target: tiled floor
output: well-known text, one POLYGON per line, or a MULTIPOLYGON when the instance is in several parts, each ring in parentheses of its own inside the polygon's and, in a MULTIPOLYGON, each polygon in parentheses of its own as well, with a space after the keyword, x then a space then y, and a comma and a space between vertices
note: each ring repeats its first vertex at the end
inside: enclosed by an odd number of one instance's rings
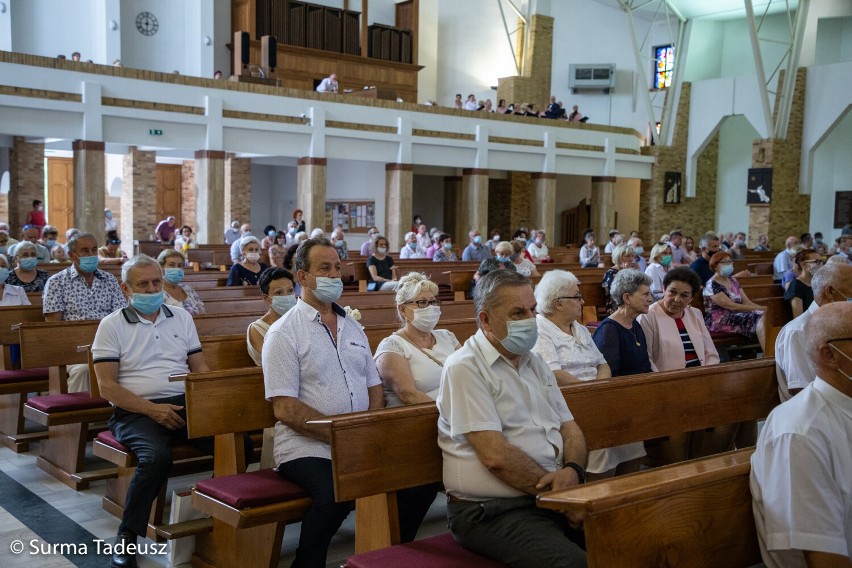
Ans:
MULTIPOLYGON (((36 467, 37 443, 29 453, 17 454, 0 446, 0 470, 32 492, 96 538, 111 543, 120 521, 102 510, 101 501, 104 494, 104 482, 94 483, 90 489, 77 492, 58 481, 36 467)), ((0 568, 30 567, 45 568, 83 566, 109 566, 109 555, 97 555, 97 542, 86 543, 86 556, 73 562, 61 553, 67 552, 72 544, 81 552, 80 543, 45 542, 35 531, 30 529, 15 516, 18 511, 8 511, 0 506, 0 568), (40 546, 66 544, 66 550, 58 550, 56 554, 42 554, 40 546), (24 552, 15 555, 11 549, 15 540, 24 542, 24 552), (40 551, 33 555, 32 540, 40 551)), ((330 546, 327 567, 338 568, 354 551, 354 512, 346 521, 330 546)), ((446 532, 446 508, 442 494, 439 494, 420 530, 419 538, 446 532)), ((299 537, 299 524, 286 527, 280 567, 290 567, 299 537)), ((141 568, 157 568, 170 566, 168 556, 149 555, 138 559, 141 568)), ((197 477, 189 476, 170 480, 168 495, 174 489, 190 486, 197 477)), ((37 521, 35 530, 40 530, 37 521)))

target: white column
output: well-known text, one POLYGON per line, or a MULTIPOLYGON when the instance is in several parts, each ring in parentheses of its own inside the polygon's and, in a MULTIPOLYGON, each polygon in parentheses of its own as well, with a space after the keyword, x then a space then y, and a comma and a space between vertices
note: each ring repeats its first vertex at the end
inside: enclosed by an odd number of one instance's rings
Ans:
POLYGON ((13 51, 12 40, 12 6, 15 0, 0 0, 1 5, 0 8, 0 50, 5 51, 13 51))

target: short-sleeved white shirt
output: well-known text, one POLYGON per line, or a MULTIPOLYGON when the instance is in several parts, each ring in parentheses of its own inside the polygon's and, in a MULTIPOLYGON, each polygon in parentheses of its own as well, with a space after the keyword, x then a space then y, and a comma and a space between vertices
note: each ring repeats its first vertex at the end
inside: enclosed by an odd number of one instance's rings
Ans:
POLYGON ((815 300, 800 316, 785 324, 778 334, 775 344, 776 374, 779 385, 779 395, 781 402, 789 400, 792 396, 788 389, 802 389, 812 382, 815 372, 810 362, 809 352, 807 348, 804 328, 814 312, 819 308, 815 300))
MULTIPOLYGON (((443 368, 407 340, 395 334, 382 340, 377 348, 374 359, 385 353, 393 353, 405 358, 410 367, 416 389, 433 399, 437 397, 443 368)), ((432 334, 435 339, 435 343, 432 349, 424 349, 427 353, 442 363, 455 351, 459 343, 455 335, 449 330, 434 329, 432 334)), ((387 407, 403 405, 393 389, 385 384, 384 390, 387 407)))
MULTIPOLYGON (((341 414, 369 410, 368 388, 381 384, 367 338, 360 324, 346 315, 345 311, 336 304, 331 305, 337 316, 336 344, 317 310, 299 298, 296 305, 271 326, 265 337, 262 354, 266 398, 293 397, 324 415, 341 414)), ((274 455, 277 464, 305 457, 331 458, 329 444, 311 437, 303 435, 278 421, 275 434, 274 455)))
POLYGON ((8 283, 3 286, 2 298, 0 298, 0 306, 11 306, 32 305, 24 289, 20 286, 13 285, 8 283))
POLYGON ((115 311, 102 320, 98 327, 92 347, 94 362, 115 362, 119 363, 118 384, 145 399, 156 399, 184 394, 184 382, 169 382, 169 375, 189 372, 188 357, 201 351, 201 346, 192 317, 183 309, 163 305, 154 323, 140 317, 133 307, 129 307, 115 311))
POLYGON ((817 377, 814 382, 789 401, 775 408, 768 418, 759 437, 756 450, 751 459, 751 488, 754 514, 762 558, 768 568, 805 567, 804 550, 830 553, 848 557, 852 551, 852 422, 852 399, 817 377))
POLYGON ((662 285, 667 271, 660 263, 653 262, 646 267, 645 274, 650 277, 652 282, 650 287, 652 295, 655 300, 659 300, 663 296, 665 287, 662 285))
POLYGON ((480 461, 465 435, 472 431, 501 431, 510 444, 519 448, 546 471, 554 471, 562 467, 564 442, 560 430, 562 424, 573 419, 551 370, 539 355, 532 353, 522 356, 518 369, 503 357, 480 330, 461 347, 445 361, 437 402, 439 412, 438 441, 443 453, 443 481, 448 494, 471 500, 484 500, 521 496, 525 494, 508 485, 489 472, 480 461))
POLYGON ((572 325, 573 336, 564 332, 554 323, 541 314, 536 316, 538 331, 538 339, 532 350, 541 355, 551 370, 562 370, 570 373, 582 381, 592 380, 597 377, 597 367, 607 362, 594 342, 587 328, 575 321, 572 325))

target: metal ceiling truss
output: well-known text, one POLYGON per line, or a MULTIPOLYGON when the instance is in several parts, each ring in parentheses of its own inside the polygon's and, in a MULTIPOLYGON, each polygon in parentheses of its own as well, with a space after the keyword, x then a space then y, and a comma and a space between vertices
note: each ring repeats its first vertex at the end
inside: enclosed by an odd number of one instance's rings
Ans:
POLYGON ((653 136, 656 131, 657 113, 654 109, 659 110, 661 127, 659 138, 665 145, 671 143, 675 103, 680 90, 682 71, 686 55, 685 30, 687 21, 669 0, 617 0, 619 5, 628 16, 628 24, 637 70, 639 94, 646 112, 649 131, 653 136), (655 25, 664 21, 668 31, 668 42, 672 45, 675 58, 675 66, 672 72, 672 81, 668 95, 663 98, 662 104, 654 105, 651 96, 651 89, 648 78, 648 69, 656 69, 657 62, 652 52, 650 37, 655 25), (634 12, 641 9, 653 9, 654 13, 640 42, 634 12))
MULTIPOLYGON (((518 29, 517 22, 513 22, 514 30, 510 30, 509 23, 507 20, 503 5, 504 2, 507 3, 524 25, 525 39, 528 39, 529 29, 529 19, 528 15, 524 15, 512 0, 496 0, 500 11, 501 17, 503 21, 505 34, 508 41, 516 71, 519 76, 523 74, 523 58, 520 59, 520 66, 518 56, 515 51, 515 45, 513 36, 517 35, 518 29)), ((527 41, 525 41, 523 46, 527 46, 527 41)))
POLYGON ((760 99, 767 131, 776 138, 786 139, 797 70, 800 58, 801 48, 810 0, 799 0, 797 9, 790 9, 789 0, 769 0, 766 4, 763 13, 756 19, 752 0, 744 0, 753 54, 760 92, 760 99), (774 1, 776 5, 783 2, 785 6, 789 36, 789 40, 781 40, 774 38, 760 37, 760 30, 774 1), (787 47, 784 54, 770 74, 767 76, 760 42, 779 44, 787 47), (783 64, 785 70, 784 79, 780 93, 770 89, 783 64), (777 115, 774 120, 769 100, 770 93, 779 98, 777 115))

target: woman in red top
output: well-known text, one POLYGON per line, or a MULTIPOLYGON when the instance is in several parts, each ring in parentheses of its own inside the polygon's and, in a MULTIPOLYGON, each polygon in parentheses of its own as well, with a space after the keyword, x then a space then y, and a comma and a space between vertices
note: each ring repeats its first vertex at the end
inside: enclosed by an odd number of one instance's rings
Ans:
POLYGON ((33 206, 33 210, 28 212, 25 224, 34 226, 38 228, 40 233, 42 227, 46 226, 46 221, 41 199, 32 201, 33 206))

